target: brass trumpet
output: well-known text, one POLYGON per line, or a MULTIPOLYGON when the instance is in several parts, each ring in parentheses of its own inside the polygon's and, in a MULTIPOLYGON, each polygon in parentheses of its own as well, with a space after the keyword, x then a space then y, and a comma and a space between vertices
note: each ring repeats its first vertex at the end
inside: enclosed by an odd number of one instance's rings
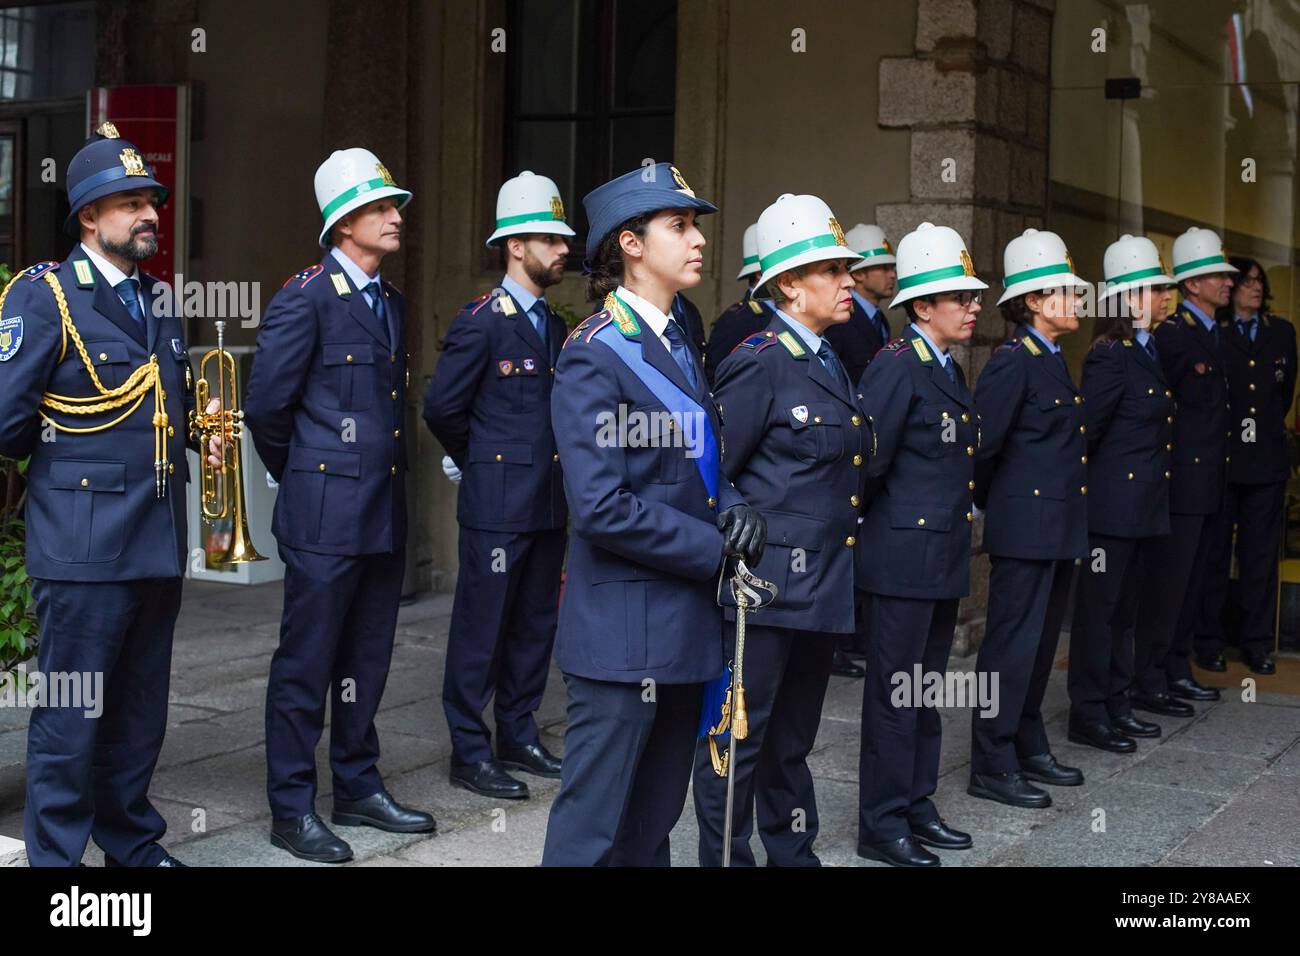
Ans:
POLYGON ((204 354, 199 366, 199 376, 195 384, 196 407, 190 415, 190 431, 197 436, 200 449, 201 511, 204 521, 231 520, 230 540, 224 552, 211 560, 218 567, 266 560, 255 550, 249 533, 242 476, 241 445, 243 434, 243 412, 240 405, 235 357, 224 349, 224 320, 215 323, 217 334, 217 346, 204 354), (210 439, 217 435, 223 436, 222 463, 219 469, 208 461, 210 439), (216 362, 216 396, 220 401, 220 410, 210 414, 205 411, 210 401, 211 364, 216 362))

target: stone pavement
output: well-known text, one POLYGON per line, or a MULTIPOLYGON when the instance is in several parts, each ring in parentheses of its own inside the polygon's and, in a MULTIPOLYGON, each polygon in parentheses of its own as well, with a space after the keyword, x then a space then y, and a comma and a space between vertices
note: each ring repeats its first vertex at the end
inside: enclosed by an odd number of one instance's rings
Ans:
MULTIPOLYGON (((949 822, 974 834, 973 850, 943 853, 944 865, 1300 865, 1300 696, 1271 692, 1270 687, 1294 687, 1300 660, 1281 660, 1279 677, 1259 679, 1258 702, 1244 703, 1239 689, 1188 719, 1158 718, 1166 733, 1159 741, 1140 741, 1136 756, 1111 755, 1067 743, 1064 722, 1067 703, 1062 655, 1044 707, 1055 752, 1063 763, 1083 768, 1088 782, 1081 788, 1051 788, 1056 805, 1045 811, 1020 810, 967 797, 970 712, 946 710, 938 807, 949 822)), ((193 865, 310 865, 269 846, 265 789, 264 700, 269 661, 277 643, 281 590, 279 583, 243 589, 188 581, 175 644, 169 729, 151 795, 170 825, 166 844, 179 858, 193 865)), ((369 828, 339 828, 357 852, 353 865, 534 865, 540 861, 549 806, 559 782, 528 777, 532 800, 498 804, 448 785, 450 746, 440 697, 451 596, 428 593, 401 611, 393 669, 378 720, 387 785, 397 799, 434 812, 440 828, 436 837, 386 834, 369 828)), ((827 865, 873 865, 855 856, 860 682, 832 677, 816 749, 811 757, 822 827, 816 848, 827 865)), ((0 707, 0 836, 22 838, 22 771, 28 710, 0 707)), ((563 751, 564 687, 554 669, 539 717, 547 747, 563 751)), ((673 864, 694 866, 696 832, 690 799, 673 836, 673 864)), ((331 786, 324 741, 319 750, 320 813, 328 820, 331 786)), ((1236 663, 1217 683, 1238 688, 1246 672, 1236 663)), ((953 658, 950 670, 972 670, 973 658, 953 658)), ((98 866, 103 857, 92 843, 85 861, 98 866)))

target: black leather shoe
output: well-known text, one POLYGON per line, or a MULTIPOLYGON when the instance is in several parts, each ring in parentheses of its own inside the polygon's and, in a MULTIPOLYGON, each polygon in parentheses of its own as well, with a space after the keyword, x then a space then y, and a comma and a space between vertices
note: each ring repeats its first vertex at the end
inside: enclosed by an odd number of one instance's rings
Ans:
MULTIPOLYGON (((174 867, 187 868, 187 865, 170 855, 165 853, 163 859, 153 866, 170 868, 174 867)), ((106 868, 116 868, 124 866, 113 858, 105 854, 104 863, 106 868)))
POLYGON ((919 825, 911 824, 912 835, 915 840, 925 845, 941 849, 958 850, 969 848, 974 844, 969 834, 948 827, 943 820, 939 819, 931 822, 919 825))
POLYGON ((548 778, 557 779, 561 778, 562 760, 549 752, 539 743, 516 747, 501 749, 498 753, 499 763, 506 768, 521 771, 548 778))
POLYGON ((1136 742, 1110 725, 1100 722, 1078 723, 1071 721, 1068 730, 1068 739, 1072 742, 1115 753, 1128 754, 1136 751, 1136 742))
POLYGON ((877 843, 858 843, 857 854, 863 858, 887 863, 897 867, 937 867, 941 865, 940 858, 923 847, 911 835, 892 841, 877 843))
POLYGON ((1047 753, 1019 759, 1021 770, 1027 780, 1056 786, 1081 786, 1084 782, 1084 776, 1081 769, 1060 765, 1051 753, 1047 753))
POLYGON ((389 832, 402 833, 423 833, 436 831, 436 823, 431 814, 404 807, 398 803, 386 791, 382 790, 368 797, 354 801, 346 801, 335 797, 331 823, 342 826, 369 826, 389 832))
POLYGON ((1276 674, 1276 669, 1275 663, 1269 654, 1256 654, 1243 652, 1242 660, 1253 673, 1266 676, 1276 674))
POLYGON ((353 856, 351 847, 332 833, 314 812, 300 817, 272 821, 270 839, 272 845, 285 850, 299 858, 315 862, 333 863, 346 861, 353 856))
POLYGON ((1141 720, 1131 713, 1120 717, 1111 717, 1111 724, 1116 730, 1130 737, 1155 738, 1160 737, 1162 732, 1159 725, 1141 720))
POLYGON ((1174 697, 1188 700, 1206 702, 1220 700, 1221 694, 1218 688, 1206 686, 1189 677, 1169 682, 1170 694, 1174 697))
POLYGON ((1017 807, 1035 809, 1050 807, 1052 802, 1049 794, 1029 784, 1020 771, 988 774, 972 773, 967 790, 969 795, 1017 807))
POLYGON ((1196 664, 1200 669, 1213 672, 1226 672, 1227 668, 1227 664, 1226 660, 1222 654, 1217 654, 1212 656, 1206 655, 1196 654, 1195 657, 1196 664))
POLYGON ((1168 694, 1149 695, 1134 692, 1130 694, 1130 701, 1133 707, 1145 711, 1166 716, 1179 717, 1191 717, 1195 715, 1195 710, 1191 705, 1168 694))
POLYGON ((848 658, 841 649, 836 648, 833 653, 831 671, 832 675, 859 679, 865 677, 865 669, 848 658))
POLYGON ((530 794, 526 784, 509 775, 499 763, 493 760, 487 760, 472 764, 461 765, 451 764, 450 782, 454 785, 483 796, 501 799, 528 799, 530 794))

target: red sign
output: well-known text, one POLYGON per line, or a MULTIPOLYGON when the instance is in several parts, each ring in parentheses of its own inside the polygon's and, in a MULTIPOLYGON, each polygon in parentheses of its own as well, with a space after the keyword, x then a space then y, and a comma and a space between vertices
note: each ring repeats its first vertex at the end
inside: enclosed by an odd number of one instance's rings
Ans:
POLYGON ((188 90, 183 85, 100 87, 91 92, 89 107, 90 130, 96 129, 105 121, 111 121, 123 138, 134 143, 159 182, 170 189, 169 198, 159 210, 158 253, 141 267, 165 282, 171 283, 176 273, 186 272, 187 240, 187 124, 188 90))

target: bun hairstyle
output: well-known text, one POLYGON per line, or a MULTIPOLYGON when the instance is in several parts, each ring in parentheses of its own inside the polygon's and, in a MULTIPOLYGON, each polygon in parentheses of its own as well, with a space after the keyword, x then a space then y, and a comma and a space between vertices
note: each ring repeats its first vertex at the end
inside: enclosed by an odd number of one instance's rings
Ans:
POLYGON ((625 265, 619 239, 622 231, 630 231, 639 238, 644 239, 648 224, 656 212, 638 214, 624 221, 606 235, 589 259, 590 267, 587 277, 587 294, 590 301, 600 303, 623 282, 625 275, 625 265))
POLYGON ((1020 325, 1033 326, 1033 314, 1026 303, 1026 293, 1008 300, 999 306, 1003 318, 1014 326, 1020 325))

